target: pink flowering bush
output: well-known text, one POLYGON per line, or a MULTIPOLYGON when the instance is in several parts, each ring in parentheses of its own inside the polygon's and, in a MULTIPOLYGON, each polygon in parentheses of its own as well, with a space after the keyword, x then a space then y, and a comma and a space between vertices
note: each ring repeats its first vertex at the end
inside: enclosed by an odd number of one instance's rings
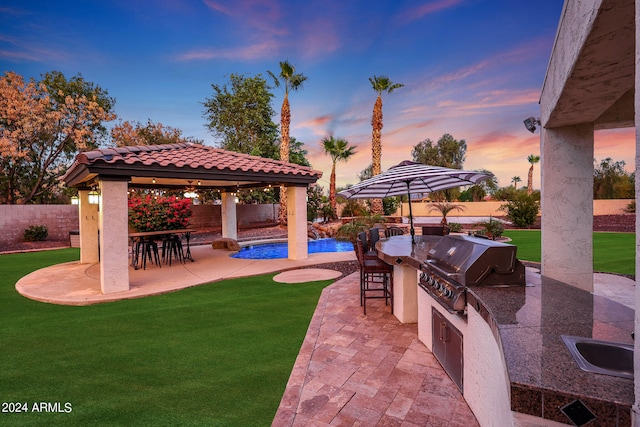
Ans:
POLYGON ((141 232, 146 231, 169 230, 188 228, 189 224, 189 218, 192 214, 191 209, 191 199, 179 199, 174 196, 168 197, 155 197, 148 195, 145 197, 136 197, 130 198, 128 202, 129 214, 129 224, 136 230, 141 232))

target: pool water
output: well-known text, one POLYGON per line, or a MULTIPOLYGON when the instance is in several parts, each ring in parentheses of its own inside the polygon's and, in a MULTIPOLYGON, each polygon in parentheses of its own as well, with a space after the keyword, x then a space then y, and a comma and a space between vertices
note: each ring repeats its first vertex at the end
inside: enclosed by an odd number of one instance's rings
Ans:
MULTIPOLYGON (((231 257, 245 259, 270 259, 287 258, 288 254, 288 244, 286 243, 272 243, 248 246, 243 248, 231 257)), ((309 241, 308 246, 308 253, 337 252, 344 252, 353 251, 353 246, 351 242, 338 241, 332 238, 321 239, 309 241)))

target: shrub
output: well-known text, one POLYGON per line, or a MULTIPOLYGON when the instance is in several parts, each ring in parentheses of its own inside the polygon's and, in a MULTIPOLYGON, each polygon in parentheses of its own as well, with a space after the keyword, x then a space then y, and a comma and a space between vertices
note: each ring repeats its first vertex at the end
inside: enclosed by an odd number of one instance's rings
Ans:
POLYGON ((353 244, 355 249, 357 235, 361 232, 367 230, 369 227, 365 221, 361 219, 355 219, 345 224, 344 224, 337 229, 336 236, 337 240, 345 241, 349 241, 353 244))
POLYGON ((382 199, 383 205, 383 209, 384 215, 394 215, 396 212, 401 203, 401 201, 400 197, 389 197, 382 199))
POLYGON ((637 202, 633 201, 629 203, 624 210, 625 213, 636 213, 636 203, 637 202))
POLYGON ((48 229, 46 225, 42 225, 38 226, 31 226, 24 230, 23 236, 25 241, 29 242, 36 241, 41 241, 45 240, 48 236, 48 229))
POLYGON ((129 222, 132 227, 138 231, 172 230, 186 228, 189 226, 189 218, 192 214, 191 209, 191 199, 179 199, 174 196, 170 197, 153 197, 149 195, 143 198, 138 197, 130 198, 128 202, 129 210, 129 222))
POLYGON ((346 202, 342 211, 342 217, 354 217, 363 216, 367 214, 366 210, 358 200, 354 199, 348 199, 346 202))
POLYGON ((449 223, 448 226, 450 230, 450 232, 455 232, 457 233, 462 232, 463 228, 463 225, 459 223, 451 222, 453 223, 449 223))
POLYGON ((490 218, 489 221, 478 222, 474 224, 477 226, 482 227, 482 231, 479 233, 491 238, 494 240, 501 237, 504 231, 504 226, 501 221, 495 220, 490 218))
POLYGON ((533 197, 525 194, 521 194, 514 200, 512 200, 501 206, 500 210, 506 212, 508 218, 512 221, 514 225, 520 228, 527 228, 534 224, 539 211, 539 205, 537 201, 535 201, 533 197))

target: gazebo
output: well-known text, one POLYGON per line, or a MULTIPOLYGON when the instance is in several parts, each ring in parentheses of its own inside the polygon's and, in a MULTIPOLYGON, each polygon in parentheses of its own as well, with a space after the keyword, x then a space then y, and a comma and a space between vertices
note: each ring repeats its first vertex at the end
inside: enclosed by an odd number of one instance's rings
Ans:
POLYGON ((129 290, 128 229, 128 192, 130 188, 147 188, 184 189, 196 182, 199 189, 217 189, 221 192, 223 237, 237 239, 235 192, 241 189, 285 185, 287 197, 288 239, 288 258, 295 260, 308 258, 307 243, 306 191, 308 185, 314 183, 322 176, 322 172, 307 167, 285 162, 218 149, 195 143, 174 144, 99 149, 78 154, 73 164, 62 179, 67 186, 79 188, 80 263, 100 263, 100 275, 101 291, 105 294, 129 290), (99 204, 89 203, 89 194, 97 190, 101 195, 99 204))

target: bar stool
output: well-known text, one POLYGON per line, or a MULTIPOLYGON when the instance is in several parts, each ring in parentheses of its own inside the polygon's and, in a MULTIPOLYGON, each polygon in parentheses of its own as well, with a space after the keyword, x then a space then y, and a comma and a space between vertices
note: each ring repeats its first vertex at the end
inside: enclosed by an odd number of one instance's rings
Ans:
POLYGON ((153 239, 147 238, 141 238, 136 244, 135 253, 136 265, 141 253, 142 257, 142 262, 143 269, 147 269, 146 268, 147 257, 158 266, 161 267, 160 260, 157 243, 153 239))
POLYGON ((404 234, 403 230, 400 227, 392 226, 385 230, 385 235, 387 238, 393 236, 403 235, 404 234))
POLYGON ((172 257, 184 264, 184 257, 182 243, 180 237, 177 235, 173 234, 163 238, 162 243, 162 260, 167 264, 171 266, 172 262, 172 257))
POLYGON ((368 239, 368 235, 367 231, 363 231, 357 234, 357 240, 361 242, 363 250, 363 255, 364 259, 378 259, 377 253, 375 251, 370 245, 368 239))
POLYGON ((360 239, 356 239, 356 253, 360 268, 360 303, 363 308, 364 313, 366 316, 366 299, 385 299, 385 305, 390 305, 392 315, 393 313, 393 267, 379 259, 366 259, 364 255, 363 245, 360 239))
POLYGON ((375 248, 376 243, 380 240, 380 228, 370 228, 369 231, 369 242, 370 250, 377 252, 375 248))

